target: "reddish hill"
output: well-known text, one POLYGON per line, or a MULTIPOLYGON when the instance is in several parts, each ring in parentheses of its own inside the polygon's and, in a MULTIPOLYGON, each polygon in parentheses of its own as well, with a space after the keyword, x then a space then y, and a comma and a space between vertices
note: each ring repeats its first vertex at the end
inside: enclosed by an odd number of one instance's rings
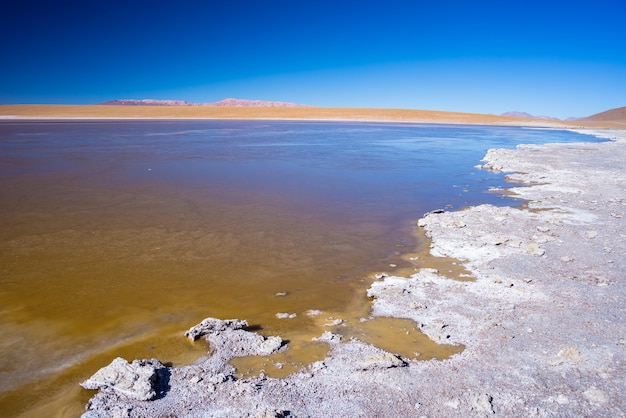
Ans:
POLYGON ((535 116, 526 112, 514 111, 511 111, 503 113, 500 115, 502 116, 516 117, 527 118, 545 119, 548 120, 558 120, 558 118, 556 118, 548 116, 535 116))
POLYGON ((195 103, 179 100, 166 100, 144 99, 123 99, 113 100, 101 103, 101 105, 138 106, 208 106, 231 107, 286 107, 290 108, 299 107, 310 107, 310 106, 292 103, 275 101, 253 100, 228 98, 217 102, 211 103, 195 103))
POLYGON ((310 106, 292 103, 284 102, 272 101, 256 100, 240 99, 229 98, 213 103, 209 103, 206 105, 217 106, 246 107, 310 107, 310 106))
POLYGON ((626 121, 626 106, 617 108, 598 113, 582 119, 588 121, 626 121))
POLYGON ((191 106, 195 104, 188 102, 180 100, 166 100, 144 99, 139 100, 135 99, 119 99, 117 100, 113 100, 100 103, 102 105, 109 105, 132 106, 191 106))

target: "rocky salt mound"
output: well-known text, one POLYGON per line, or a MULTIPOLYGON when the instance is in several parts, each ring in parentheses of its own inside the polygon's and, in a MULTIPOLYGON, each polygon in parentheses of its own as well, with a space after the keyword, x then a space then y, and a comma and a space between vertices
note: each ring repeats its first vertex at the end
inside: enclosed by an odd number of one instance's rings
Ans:
POLYGON ((122 416, 134 417, 153 416, 453 416, 623 416, 626 410, 626 238, 624 227, 626 203, 626 132, 607 131, 614 142, 525 146, 513 150, 490 150, 483 168, 511 172, 510 179, 526 184, 512 190, 529 202, 525 207, 514 208, 483 205, 456 212, 434 211, 418 222, 432 239, 431 254, 459 258, 476 279, 472 282, 459 282, 443 277, 434 269, 423 269, 409 278, 383 276, 368 289, 373 300, 373 315, 409 318, 435 341, 465 345, 465 351, 445 361, 406 360, 355 339, 346 341, 329 331, 317 339, 330 345, 329 357, 285 379, 275 379, 262 376, 238 380, 227 360, 238 355, 261 355, 289 348, 277 337, 263 337, 247 330, 245 322, 208 319, 187 333, 192 338, 203 336, 211 347, 212 355, 195 365, 181 368, 162 368, 157 361, 133 362, 128 375, 121 375, 120 382, 138 382, 139 394, 113 389, 109 378, 89 403, 87 417, 122 416), (136 367, 149 367, 148 373, 140 373, 136 367))

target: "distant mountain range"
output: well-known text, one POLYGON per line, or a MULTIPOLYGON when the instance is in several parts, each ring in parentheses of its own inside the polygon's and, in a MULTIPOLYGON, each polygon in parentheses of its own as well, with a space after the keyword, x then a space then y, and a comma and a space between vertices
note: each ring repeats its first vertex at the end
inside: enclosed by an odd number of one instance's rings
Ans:
POLYGON ((192 106, 197 105, 193 103, 180 100, 166 100, 144 99, 139 100, 133 99, 120 99, 118 100, 113 100, 104 102, 98 104, 103 105, 109 105, 132 106, 192 106))
POLYGON ((254 100, 227 98, 217 102, 211 103, 196 103, 179 100, 132 99, 122 99, 107 101, 99 104, 102 105, 136 106, 220 106, 243 107, 311 107, 306 105, 284 102, 274 101, 254 100))
MULTIPOLYGON (((605 111, 586 117, 570 117, 564 120, 573 120, 600 121, 606 122, 607 121, 622 121, 626 120, 626 106, 622 107, 616 108, 605 111)), ((531 118, 551 120, 559 120, 558 118, 543 116, 535 116, 525 112, 515 111, 511 111, 500 114, 503 116, 526 118, 531 118)))
POLYGON ((312 107, 306 105, 286 102, 257 100, 239 99, 228 98, 220 101, 207 104, 213 106, 222 106, 245 107, 312 107))
MULTIPOLYGON (((516 117, 525 118, 541 119, 550 120, 561 120, 559 119, 554 117, 546 116, 535 116, 526 112, 516 111, 511 111, 503 113, 500 115, 502 116, 516 117)), ((568 120, 574 120, 578 118, 576 118, 568 118, 568 120)))

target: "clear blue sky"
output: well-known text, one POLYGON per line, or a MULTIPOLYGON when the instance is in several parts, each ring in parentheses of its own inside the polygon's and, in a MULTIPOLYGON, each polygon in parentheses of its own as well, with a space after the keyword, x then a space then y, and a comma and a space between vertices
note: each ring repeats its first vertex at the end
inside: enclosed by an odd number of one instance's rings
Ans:
POLYGON ((284 101, 331 107, 384 107, 449 110, 497 114, 513 110, 558 117, 583 116, 626 105, 626 0, 565 1, 531 0, 516 2, 481 0, 344 1, 216 0, 142 1, 58 1, 9 0, 0 5, 0 103, 96 103, 112 99, 131 98, 177 99, 198 102, 212 102, 227 97, 284 101))

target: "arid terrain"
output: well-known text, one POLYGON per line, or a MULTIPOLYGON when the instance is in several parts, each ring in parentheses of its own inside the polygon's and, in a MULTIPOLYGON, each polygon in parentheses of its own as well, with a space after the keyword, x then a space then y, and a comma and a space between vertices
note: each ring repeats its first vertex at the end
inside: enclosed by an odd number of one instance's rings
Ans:
POLYGON ((432 123, 484 124, 567 127, 594 126, 617 126, 611 121, 604 121, 600 124, 594 121, 559 121, 455 112, 395 109, 336 108, 296 107, 264 107, 208 106, 130 106, 108 105, 1 105, 0 110, 0 117, 5 118, 17 117, 24 118, 109 118, 113 119, 124 118, 191 118, 238 119, 288 119, 394 121, 432 123))

